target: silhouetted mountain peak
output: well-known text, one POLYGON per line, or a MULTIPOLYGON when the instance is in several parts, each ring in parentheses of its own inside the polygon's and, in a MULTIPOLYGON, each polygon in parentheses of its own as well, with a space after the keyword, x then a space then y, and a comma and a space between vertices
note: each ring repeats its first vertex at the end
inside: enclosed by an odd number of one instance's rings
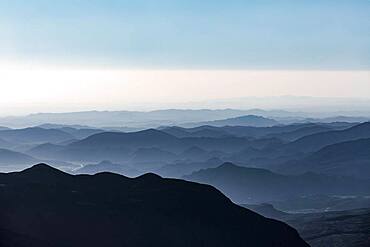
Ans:
POLYGON ((70 175, 55 168, 48 165, 44 163, 40 163, 33 166, 18 173, 24 175, 31 178, 34 176, 39 176, 46 177, 51 176, 55 177, 56 176, 70 176, 70 175))
POLYGON ((161 180, 162 178, 162 177, 154 173, 148 173, 144 174, 136 178, 137 179, 145 181, 154 181, 161 180))

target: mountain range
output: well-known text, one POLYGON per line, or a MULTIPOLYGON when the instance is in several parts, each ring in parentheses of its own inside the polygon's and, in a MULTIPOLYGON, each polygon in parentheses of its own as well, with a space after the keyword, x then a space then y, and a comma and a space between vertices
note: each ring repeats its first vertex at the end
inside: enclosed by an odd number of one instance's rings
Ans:
POLYGON ((208 184, 212 185, 219 189, 234 201, 240 203, 259 203, 274 200, 285 200, 291 197, 316 194, 337 195, 348 195, 359 194, 366 195, 370 193, 370 179, 364 180, 342 177, 337 177, 311 173, 307 173, 299 175, 284 175, 272 172, 266 169, 252 168, 237 166, 231 163, 225 163, 220 166, 215 168, 202 169, 184 177, 186 180, 208 184))
POLYGON ((309 155, 305 158, 301 160, 295 160, 285 163, 279 170, 285 173, 300 173, 308 171, 314 171, 322 173, 337 175, 345 175, 354 177, 370 179, 370 138, 366 138, 364 139, 360 139, 337 143, 323 147, 323 148, 309 155))
POLYGON ((246 126, 263 127, 267 127, 277 125, 279 124, 279 122, 273 119, 267 118, 261 116, 251 115, 246 115, 242 116, 219 120, 210 121, 194 123, 184 124, 186 126, 201 126, 206 125, 219 127, 226 126, 246 126))
POLYGON ((83 128, 89 126, 106 129, 118 127, 127 132, 130 128, 137 130, 151 128, 155 128, 165 125, 182 125, 191 124, 194 126, 199 126, 206 122, 218 120, 222 120, 252 115, 274 120, 282 124, 314 122, 328 123, 335 122, 351 122, 355 123, 369 121, 368 111, 354 113, 350 112, 313 113, 311 112, 291 112, 283 110, 273 110, 251 109, 247 110, 225 109, 214 110, 206 109, 193 110, 189 109, 169 109, 165 110, 145 111, 90 111, 62 113, 40 113, 23 116, 5 117, 0 117, 0 125, 19 128, 42 125, 41 126, 49 129, 49 126, 42 126, 46 123, 53 125, 64 126, 68 125, 72 127, 83 128))
MULTIPOLYGON (((197 169, 215 167, 216 163, 211 165, 205 165, 207 160, 216 159, 233 162, 244 166, 268 169, 274 171, 285 174, 298 174, 308 172, 324 173, 334 175, 367 178, 369 157, 367 149, 368 143, 359 139, 370 138, 370 122, 360 124, 346 123, 306 123, 265 127, 231 126, 216 127, 207 125, 190 128, 172 126, 133 132, 108 131, 84 126, 71 126, 47 124, 45 128, 40 127, 21 129, 8 129, 0 131, 0 147, 21 154, 30 156, 33 160, 44 161, 60 161, 78 164, 98 164, 103 161, 108 161, 128 167, 140 172, 153 171, 179 177, 189 174, 197 169), (191 163, 200 165, 181 167, 180 163, 185 165, 191 163)), ((8 160, 0 156, 0 163, 6 164, 8 160)))

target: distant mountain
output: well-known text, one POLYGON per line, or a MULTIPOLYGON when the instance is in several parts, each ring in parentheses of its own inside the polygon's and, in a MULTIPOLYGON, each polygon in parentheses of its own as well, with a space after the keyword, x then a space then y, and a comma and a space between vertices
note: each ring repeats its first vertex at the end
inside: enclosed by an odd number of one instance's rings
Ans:
POLYGON ((88 137, 89 136, 100 133, 104 132, 104 130, 98 129, 91 129, 87 128, 79 129, 67 127, 64 127, 59 129, 60 130, 70 134, 70 135, 74 136, 75 139, 83 139, 88 137))
POLYGON ((181 159, 186 160, 203 160, 211 158, 212 154, 203 149, 196 146, 192 146, 184 151, 180 154, 177 156, 181 159))
POLYGON ((293 142, 289 143, 286 147, 288 149, 299 150, 305 152, 312 152, 317 151, 325 146, 341 142, 349 141, 364 138, 370 138, 370 121, 365 123, 359 124, 347 129, 324 132, 314 134, 303 137, 293 142))
MULTIPOLYGON (((53 150, 44 146, 37 147, 37 153, 42 154, 49 153, 47 157, 62 160, 84 162, 99 162, 105 160, 110 160, 115 163, 136 162, 147 161, 153 163, 159 161, 163 162, 168 158, 170 163, 178 158, 181 159, 190 157, 185 155, 190 155, 192 147, 196 147, 210 154, 208 157, 213 157, 217 153, 237 152, 244 147, 255 147, 262 148, 272 144, 277 145, 281 144, 277 139, 273 140, 258 140, 240 137, 231 136, 214 138, 210 137, 191 137, 179 138, 160 130, 152 129, 142 131, 126 133, 116 132, 105 132, 92 135, 82 140, 73 142, 67 145, 61 150, 53 150), (151 155, 147 154, 149 150, 153 151, 151 155), (156 154, 153 153, 157 150, 156 154)), ((199 161, 196 156, 192 156, 192 160, 199 161)), ((207 155, 203 158, 207 158, 207 155)))
POLYGON ((327 123, 339 122, 356 123, 361 123, 370 121, 370 118, 368 117, 361 117, 343 116, 336 116, 334 117, 330 117, 317 119, 316 122, 327 123))
POLYGON ((246 126, 261 127, 265 127, 277 125, 280 123, 275 120, 271 119, 260 116, 252 115, 245 115, 247 116, 242 116, 231 118, 219 120, 209 121, 205 122, 195 123, 188 124, 188 125, 197 126, 207 125, 214 126, 222 127, 223 126, 246 126))
MULTIPOLYGON (((0 125, 21 128, 46 124, 45 129, 50 125, 66 126, 79 128, 88 126, 102 128, 108 130, 116 127, 123 128, 118 130, 128 131, 133 127, 135 132, 139 129, 154 128, 165 125, 179 125, 192 122, 201 122, 232 118, 249 115, 256 115, 276 120, 281 123, 288 124, 300 122, 327 122, 343 120, 344 121, 354 121, 358 122, 369 121, 367 117, 346 117, 346 115, 367 116, 369 111, 353 112, 315 113, 299 112, 292 112, 281 110, 271 110, 251 109, 247 110, 225 109, 214 110, 206 109, 193 110, 171 109, 166 110, 146 111, 93 111, 61 113, 40 113, 16 117, 4 117, 0 118, 0 125), (332 117, 334 115, 342 115, 345 117, 332 117), (326 120, 325 117, 330 117, 326 120)), ((249 100, 253 106, 257 99, 254 98, 249 100)), ((338 99, 334 99, 337 108, 338 99)), ((239 103, 234 106, 241 107, 239 103)), ((258 99, 263 101, 266 99, 258 99)))
POLYGON ((2 126, 0 126, 0 131, 3 130, 10 130, 10 128, 2 126))
POLYGON ((75 138, 72 135, 63 131, 55 129, 45 129, 37 127, 32 128, 18 129, 4 130, 0 131, 0 138, 5 140, 9 142, 25 144, 32 143, 43 143, 48 142, 55 143, 64 141, 75 138))
POLYGON ((221 165, 221 164, 225 162, 219 158, 212 158, 205 161, 200 161, 196 162, 192 161, 182 161, 176 162, 172 164, 165 165, 158 169, 154 171, 162 176, 176 178, 180 178, 185 175, 188 175, 196 171, 203 169, 217 167, 221 165))
POLYGON ((326 126, 318 125, 312 125, 314 126, 303 127, 292 131, 279 133, 271 134, 267 135, 267 137, 273 137, 286 141, 290 141, 288 142, 294 141, 305 136, 329 131, 334 130, 331 128, 326 126))
POLYGON ((105 146, 115 146, 134 147, 151 147, 155 146, 176 144, 178 142, 178 138, 158 130, 152 129, 143 130, 143 131, 127 133, 113 132, 107 132, 96 134, 78 142, 71 144, 71 146, 76 147, 89 146, 91 147, 104 145, 105 146))
POLYGON ((0 138, 0 148, 6 148, 4 149, 10 148, 16 145, 16 144, 10 142, 0 138))
POLYGON ((133 246, 137 247, 156 246, 212 246, 216 247, 233 246, 267 246, 308 246, 299 236, 294 229, 283 223, 263 217, 251 211, 234 204, 217 190, 210 186, 172 179, 165 179, 150 173, 134 179, 110 173, 101 173, 93 176, 85 175, 73 176, 52 168, 46 165, 41 164, 19 173, 0 174, 0 218, 5 220, 0 221, 1 234, 1 247, 14 247, 12 242, 3 241, 3 239, 14 239, 14 234, 28 236, 21 239, 17 246, 29 246, 28 238, 38 241, 38 247, 50 246, 49 242, 54 246, 62 246, 66 243, 72 246, 133 246))
POLYGON ((156 128, 165 125, 177 125, 181 123, 207 121, 235 117, 245 115, 249 111, 228 109, 222 110, 210 110, 206 109, 198 110, 185 110, 170 109, 166 110, 160 110, 144 112, 136 111, 91 111, 81 112, 59 113, 40 113, 17 117, 8 117, 0 118, 0 125, 19 127, 32 126, 48 123, 58 125, 73 125, 98 127, 101 128, 105 126, 117 127, 142 128, 156 128))
POLYGON ((202 126, 191 128, 184 128, 175 126, 169 127, 164 127, 160 128, 160 130, 167 133, 180 138, 189 137, 206 137, 219 138, 232 136, 231 134, 225 131, 220 128, 212 126, 210 126, 204 125, 206 126, 202 126))
POLYGON ((142 131, 129 133, 113 132, 106 132, 95 134, 84 139, 67 145, 63 150, 52 154, 56 158, 80 161, 97 161, 110 160, 116 162, 121 162, 130 160, 134 152, 141 148, 157 148, 161 149, 162 147, 169 148, 173 147, 176 148, 179 144, 179 139, 161 131, 152 129, 142 131))
POLYGON ((28 155, 22 153, 16 152, 10 150, 4 149, 0 149, 0 165, 3 166, 13 166, 29 164, 36 163, 38 160, 28 155))
POLYGON ((47 162, 55 167, 68 171, 76 168, 76 165, 74 164, 63 161, 50 159, 45 159, 37 157, 31 156, 31 155, 19 152, 12 151, 7 149, 0 149, 0 172, 7 172, 16 171, 29 167, 33 164, 39 163, 42 162, 47 162))
POLYGON ((177 159, 177 155, 173 153, 159 149, 159 148, 152 147, 150 148, 140 148, 133 153, 131 161, 135 163, 141 163, 143 165, 142 163, 149 163, 149 167, 152 168, 156 166, 158 167, 162 166, 167 163, 171 162, 177 159))
POLYGON ((65 128, 82 129, 92 129, 92 127, 85 125, 81 125, 75 124, 71 125, 65 124, 59 124, 45 123, 37 126, 35 127, 38 127, 46 129, 58 129, 65 128))
POLYGON ((73 139, 83 139, 91 135, 99 133, 104 132, 104 130, 87 126, 83 125, 71 125, 59 124, 55 124, 45 123, 47 124, 42 124, 36 127, 39 127, 45 129, 55 129, 63 131, 70 134, 75 138, 73 139))
POLYGON ((338 143, 326 146, 318 151, 311 154, 307 157, 303 159, 290 161, 281 166, 280 170, 285 173, 300 173, 308 171, 345 176, 351 176, 370 179, 370 138, 362 139, 338 143))
POLYGON ((324 124, 308 123, 301 123, 299 124, 281 125, 277 125, 269 127, 236 126, 222 126, 220 127, 207 125, 190 128, 184 128, 175 126, 169 127, 161 127, 160 130, 175 136, 180 137, 223 137, 227 136, 244 137, 262 138, 283 136, 283 139, 290 139, 288 138, 284 138, 284 135, 289 135, 291 132, 293 136, 295 131, 297 131, 296 135, 301 137, 306 134, 305 131, 306 131, 310 134, 315 133, 316 130, 321 132, 321 130, 339 130, 354 126, 354 124, 349 124, 345 123, 341 124, 337 123, 324 124), (312 132, 310 133, 308 132, 312 127, 312 132))
POLYGON ((86 165, 81 168, 74 171, 75 174, 91 174, 93 175, 102 172, 112 172, 131 177, 136 176, 143 174, 143 173, 138 170, 126 165, 120 164, 116 164, 109 161, 103 161, 97 164, 90 164, 86 165))
POLYGON ((271 144, 271 141, 279 141, 275 139, 273 140, 267 140, 257 139, 259 140, 249 138, 241 137, 236 137, 230 136, 232 137, 214 138, 209 137, 197 138, 193 137, 191 138, 184 138, 180 139, 183 144, 187 148, 194 146, 196 146, 204 150, 209 151, 219 151, 227 153, 232 152, 236 152, 241 150, 246 147, 259 147, 261 148, 271 144))
MULTIPOLYGON (((257 134, 259 139, 254 142, 261 142, 265 140, 265 147, 259 147, 254 144, 253 148, 245 146, 243 150, 233 152, 226 160, 238 163, 241 162, 257 166, 279 171, 280 167, 287 163, 291 162, 295 164, 297 160, 301 160, 312 153, 328 145, 337 143, 347 139, 352 140, 359 139, 370 135, 369 129, 370 123, 365 123, 352 126, 349 128, 341 129, 347 125, 334 123, 330 124, 298 124, 282 126, 276 126, 269 128, 262 128, 246 129, 240 128, 240 133, 249 134, 253 133, 257 134), (286 139, 294 138, 312 131, 319 131, 318 133, 310 134, 290 142, 286 139), (275 141, 266 139, 268 137, 272 137, 285 140, 285 143, 279 143, 275 141), (329 128, 333 130, 326 131, 322 131, 326 128, 329 128), (270 131, 270 134, 265 134, 270 131)), ((289 169, 283 172, 289 172, 289 169)))
POLYGON ((32 148, 26 152, 26 153, 38 158, 45 159, 52 159, 55 155, 53 154, 60 152, 62 152, 64 148, 64 146, 54 144, 50 143, 44 143, 32 148))
POLYGON ((251 168, 237 166, 231 163, 226 163, 216 168, 211 168, 198 171, 183 177, 187 180, 209 184, 214 186, 219 189, 233 200, 240 203, 260 203, 275 200, 286 199, 293 196, 315 194, 344 195, 365 194, 370 192, 370 180, 357 180, 349 178, 333 177, 311 173, 294 176, 283 175, 275 173, 265 169, 251 168))
POLYGON ((188 137, 192 137, 192 133, 190 132, 185 128, 180 127, 176 126, 172 126, 166 127, 161 126, 160 128, 157 128, 161 131, 176 137, 181 138, 188 137))
POLYGON ((303 159, 312 153, 328 145, 352 138, 357 139, 370 134, 370 123, 365 123, 342 130, 330 130, 342 127, 338 126, 309 124, 301 124, 285 126, 263 127, 226 126, 222 127, 203 126, 195 128, 183 128, 173 127, 157 129, 149 129, 142 131, 125 133, 121 132, 103 132, 91 135, 81 140, 70 139, 59 144, 52 143, 42 144, 36 147, 26 148, 22 150, 29 150, 27 153, 38 158, 76 162, 98 163, 104 160, 108 160, 120 164, 126 163, 132 166, 138 165, 139 170, 146 167, 150 170, 172 163, 184 163, 201 162, 214 157, 230 161, 273 170, 279 170, 283 164, 303 159), (291 142, 287 140, 306 134, 308 135, 291 142), (202 132, 205 136, 191 136, 202 132))

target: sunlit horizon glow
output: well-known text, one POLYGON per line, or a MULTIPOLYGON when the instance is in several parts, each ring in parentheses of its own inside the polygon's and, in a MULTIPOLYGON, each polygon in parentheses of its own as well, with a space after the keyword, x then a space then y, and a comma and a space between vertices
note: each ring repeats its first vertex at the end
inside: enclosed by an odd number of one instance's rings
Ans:
POLYGON ((183 104, 194 102, 205 102, 213 100, 231 99, 247 97, 276 97, 285 95, 298 96, 327 97, 370 98, 370 71, 318 71, 296 70, 162 70, 125 69, 67 68, 35 66, 16 66, 11 64, 7 66, 3 64, 0 68, 0 80, 1 84, 0 99, 0 115, 17 115, 38 112, 58 112, 92 110, 148 110, 168 108, 179 108, 183 104))

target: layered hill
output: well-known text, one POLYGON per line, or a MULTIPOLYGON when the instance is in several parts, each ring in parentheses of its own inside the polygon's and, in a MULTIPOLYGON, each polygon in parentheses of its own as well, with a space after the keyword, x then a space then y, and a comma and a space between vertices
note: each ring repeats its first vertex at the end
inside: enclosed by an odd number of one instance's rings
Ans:
POLYGON ((74 136, 61 130, 55 129, 45 129, 38 127, 31 127, 33 128, 18 129, 0 130, 0 138, 9 142, 16 143, 24 144, 33 143, 43 143, 48 142, 55 143, 69 140, 75 138, 74 136))
POLYGON ((216 168, 210 168, 198 171, 183 177, 187 180, 209 184, 219 189, 237 203, 257 203, 266 202, 274 200, 281 200, 296 196, 302 196, 314 194, 341 195, 345 195, 362 194, 367 195, 370 191, 370 180, 360 180, 343 177, 334 177, 312 173, 307 173, 300 175, 284 175, 272 172, 265 169, 241 167, 230 163, 226 163, 216 168))
POLYGON ((105 132, 92 135, 82 140, 73 142, 64 146, 45 144, 41 145, 30 150, 30 154, 41 155, 40 157, 46 157, 50 159, 57 159, 82 162, 80 161, 99 162, 105 160, 109 160, 120 163, 129 161, 134 162, 150 162, 157 161, 166 162, 171 162, 177 159, 199 158, 206 159, 214 157, 212 152, 232 152, 239 151, 245 147, 256 147, 261 148, 271 145, 280 145, 282 142, 277 139, 264 139, 258 140, 242 137, 229 136, 221 137, 188 137, 180 138, 172 135, 160 130, 152 129, 147 130, 127 133, 117 132, 105 132))
POLYGON ((326 146, 318 151, 311 154, 304 159, 288 162, 281 166, 280 170, 285 173, 300 173, 308 171, 313 171, 328 174, 347 176, 352 176, 362 178, 370 179, 370 138, 365 139, 361 139, 333 144, 326 146))
POLYGON ((19 152, 15 152, 7 149, 0 149, 0 165, 4 166, 11 165, 20 165, 31 164, 37 162, 37 159, 34 158, 30 156, 19 152))
POLYGON ((366 138, 370 138, 370 122, 366 122, 343 130, 339 130, 323 132, 305 136, 295 141, 288 144, 286 148, 288 149, 299 150, 305 152, 312 152, 317 151, 322 148, 329 145, 341 142, 349 141, 359 139, 366 138))

